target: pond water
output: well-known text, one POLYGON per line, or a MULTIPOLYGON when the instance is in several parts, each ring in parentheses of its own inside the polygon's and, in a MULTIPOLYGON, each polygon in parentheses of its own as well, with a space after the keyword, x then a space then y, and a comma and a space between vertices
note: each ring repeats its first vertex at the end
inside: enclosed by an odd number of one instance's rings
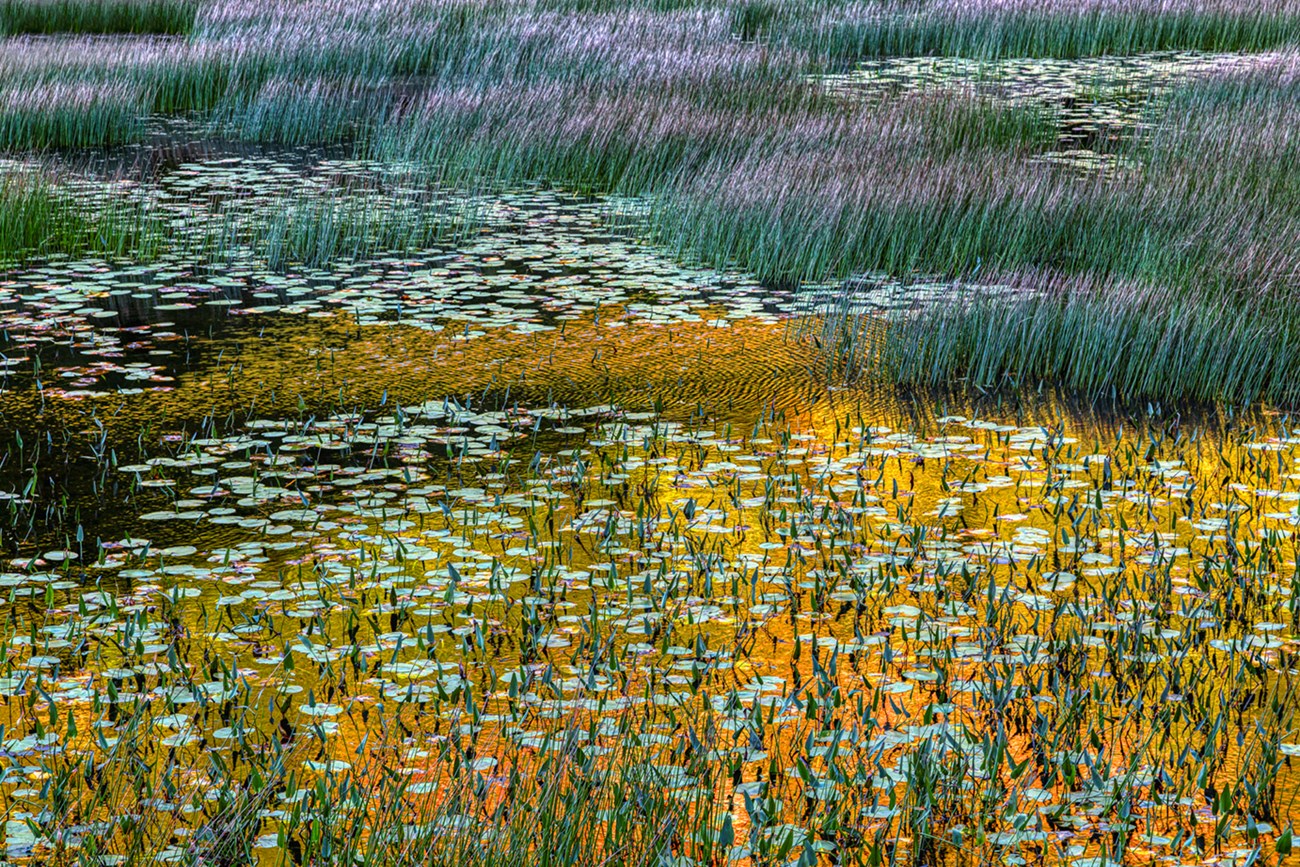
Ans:
MULTIPOLYGON (((1094 867, 1121 859, 1244 863, 1294 819, 1296 539, 1300 516, 1300 421, 1262 411, 1245 416, 1127 417, 1053 401, 956 404, 838 380, 797 321, 807 308, 792 292, 681 264, 609 228, 610 203, 532 191, 481 198, 472 235, 443 247, 315 269, 268 269, 251 254, 201 269, 170 253, 153 262, 57 261, 6 273, 0 283, 0 502, 5 632, 0 745, 8 859, 15 864, 93 848, 110 857, 136 846, 165 861, 216 855, 234 791, 256 792, 238 832, 265 863, 281 863, 352 786, 398 780, 388 814, 356 820, 362 836, 394 825, 438 839, 480 833, 549 757, 575 756, 691 806, 699 826, 680 832, 673 857, 692 858, 707 837, 738 863, 833 860, 878 844, 897 858, 1069 861, 1094 867)), ((212 189, 311 184, 340 168, 250 161, 179 166, 157 181, 152 200, 191 213, 220 198, 212 189)))

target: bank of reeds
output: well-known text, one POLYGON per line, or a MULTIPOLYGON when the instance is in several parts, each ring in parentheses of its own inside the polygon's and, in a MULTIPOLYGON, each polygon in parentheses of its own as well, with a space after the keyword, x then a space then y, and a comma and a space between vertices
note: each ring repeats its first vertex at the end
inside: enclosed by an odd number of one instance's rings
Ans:
POLYGON ((1300 173, 1295 170, 1300 153, 1300 78, 1293 57, 1244 75, 1217 76, 1177 90, 1159 124, 1139 147, 1140 173, 1096 202, 1095 211, 1125 200, 1149 203, 1130 224, 1096 236, 1087 249, 1118 257, 1113 267, 1091 266, 1072 276, 1028 279, 1025 294, 1013 300, 982 298, 894 318, 885 329, 843 320, 850 341, 873 334, 867 354, 903 383, 934 384, 958 380, 980 387, 1058 382, 1092 393, 1243 402, 1261 399, 1289 403, 1300 400, 1300 369, 1295 311, 1300 298, 1300 173))
POLYGON ((1058 385, 1079 394, 1110 399, 1139 397, 1241 403, 1264 400, 1288 403, 1300 398, 1300 332, 1292 315, 1295 299, 1266 296, 1246 298, 1230 293, 1211 299, 1142 284, 1024 274, 1008 281, 1019 294, 983 292, 976 286, 958 290, 945 303, 893 312, 885 316, 850 311, 851 289, 839 298, 841 313, 823 316, 819 339, 851 376, 875 370, 900 383, 919 386, 1018 391, 1058 385))
POLYGON ((187 33, 192 29, 199 5, 198 0, 3 0, 0 4, 0 35, 73 33, 90 34, 157 34, 178 35, 187 33))
POLYGON ((109 146, 136 140, 141 134, 143 118, 147 110, 141 91, 130 84, 114 82, 102 85, 71 83, 52 83, 45 87, 32 89, 0 88, 0 139, 12 148, 27 151, 38 151, 46 149, 109 146))
POLYGON ((1292 0, 1070 0, 1061 3, 1050 0, 864 0, 847 5, 825 3, 814 9, 761 0, 739 5, 738 19, 747 31, 813 48, 838 61, 887 56, 945 55, 980 58, 1037 57, 1069 58, 1162 51, 1257 52, 1300 42, 1300 4, 1292 0))
POLYGON ((947 158, 931 147, 908 147, 892 137, 865 135, 878 110, 853 134, 806 139, 791 129, 778 130, 742 158, 721 157, 661 198, 654 220, 663 239, 688 255, 715 262, 738 261, 769 278, 791 281, 872 271, 996 282, 1027 271, 1040 275, 1016 301, 980 299, 906 314, 879 332, 882 354, 865 353, 901 382, 930 384, 959 381, 981 386, 1056 380, 1087 391, 1178 398, 1295 400, 1299 395, 1290 312, 1300 297, 1300 176, 1297 172, 1297 80, 1294 57, 1284 56, 1254 71, 1221 75, 1188 84, 1152 110, 1145 133, 1119 148, 1122 170, 1088 176, 1003 151, 962 150, 947 158))
POLYGON ((207 46, 154 36, 63 36, 51 38, 17 37, 0 40, 0 78, 7 96, 0 110, 13 112, 19 106, 28 119, 23 128, 0 130, 0 151, 36 151, 59 147, 107 147, 138 139, 149 116, 210 112, 237 93, 256 90, 266 74, 262 65, 207 46), (105 116, 111 113, 114 123, 105 122, 105 116))

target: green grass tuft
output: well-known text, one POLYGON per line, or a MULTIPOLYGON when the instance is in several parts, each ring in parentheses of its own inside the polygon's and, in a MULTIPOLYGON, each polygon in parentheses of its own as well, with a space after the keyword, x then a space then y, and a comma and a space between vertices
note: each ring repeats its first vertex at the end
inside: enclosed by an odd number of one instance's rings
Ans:
POLYGON ((0 177, 0 262, 12 264, 31 258, 44 258, 57 255, 94 255, 128 256, 147 260, 157 253, 161 227, 142 206, 126 197, 106 195, 97 199, 74 196, 66 189, 35 174, 9 174, 0 177))

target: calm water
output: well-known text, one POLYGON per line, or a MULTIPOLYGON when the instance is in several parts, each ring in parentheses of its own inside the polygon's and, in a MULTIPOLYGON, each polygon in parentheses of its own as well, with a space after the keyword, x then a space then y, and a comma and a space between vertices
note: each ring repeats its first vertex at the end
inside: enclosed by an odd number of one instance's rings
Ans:
MULTIPOLYGON (((801 300, 738 275, 689 268, 608 229, 608 204, 536 192, 484 199, 482 232, 453 247, 318 270, 260 269, 253 258, 211 271, 169 257, 146 266, 81 260, 10 272, 0 280, 1 582, 6 596, 1 759, 10 861, 42 861, 57 849, 121 852, 135 816, 158 857, 180 861, 214 846, 219 785, 245 779, 277 748, 290 758, 249 826, 266 864, 293 859, 294 805, 384 771, 404 779, 408 825, 442 796, 435 833, 465 833, 512 790, 510 780, 576 740, 667 793, 706 791, 733 828, 729 855, 744 864, 808 857, 830 863, 886 838, 893 857, 981 862, 1244 861, 1293 819, 1293 733, 1300 422, 1272 414, 1133 417, 1041 400, 950 405, 865 383, 846 388, 794 323, 801 300), (72 785, 59 773, 88 761, 152 786, 72 785)), ((322 170, 255 160, 179 166, 158 182, 167 208, 209 200, 210 189, 315 184, 322 170)))

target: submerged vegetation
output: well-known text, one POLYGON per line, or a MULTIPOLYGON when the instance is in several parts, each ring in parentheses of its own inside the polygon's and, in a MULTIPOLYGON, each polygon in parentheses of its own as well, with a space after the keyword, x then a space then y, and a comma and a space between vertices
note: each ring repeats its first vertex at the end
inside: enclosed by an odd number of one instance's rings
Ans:
POLYGON ((1300 323, 1300 3, 1295 0, 347 0, 0 0, 0 797, 6 865, 541 865, 593 867, 762 867, 1188 863, 1230 867, 1291 863, 1297 816, 1300 468, 1300 323))

